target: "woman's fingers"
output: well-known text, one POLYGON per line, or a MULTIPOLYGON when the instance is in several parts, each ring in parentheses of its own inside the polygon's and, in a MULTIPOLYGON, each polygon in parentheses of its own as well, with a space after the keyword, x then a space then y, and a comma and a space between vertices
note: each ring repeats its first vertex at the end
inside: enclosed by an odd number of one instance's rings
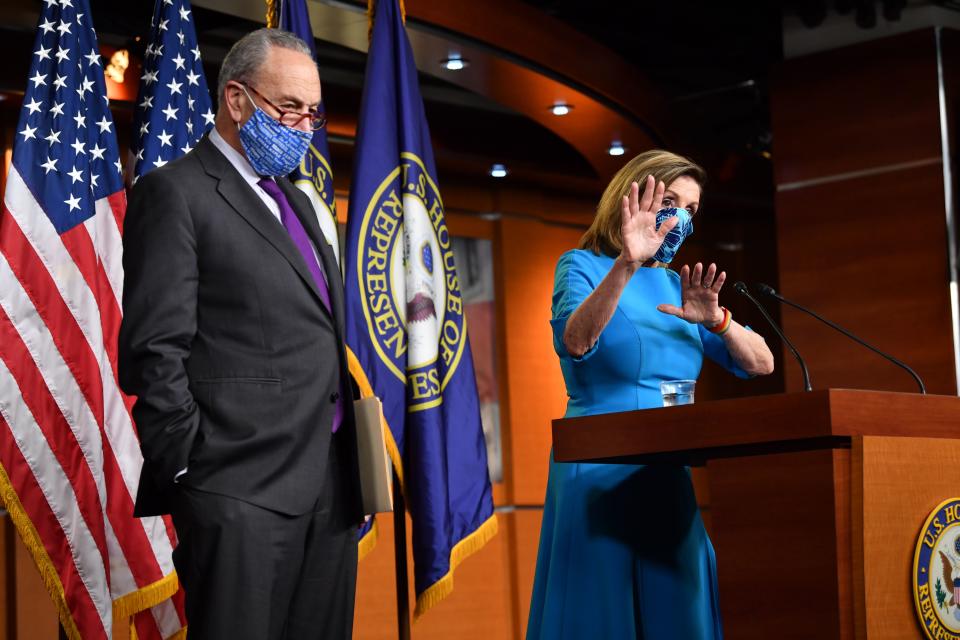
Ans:
MULTIPOLYGON (((646 179, 642 197, 639 202, 639 211, 649 211, 654 197, 654 193, 656 186, 654 177, 651 175, 646 179)), ((630 192, 633 193, 633 187, 630 192)))
POLYGON ((657 306, 657 310, 664 313, 682 318, 684 317, 682 308, 678 307, 674 305, 665 304, 661 304, 657 306))
POLYGON ((713 285, 717 269, 715 264, 711 263, 708 267, 703 275, 702 282, 702 286, 705 288, 709 288, 713 285))
POLYGON ((717 277, 713 284, 712 289, 715 293, 719 294, 720 290, 724 283, 726 278, 726 274, 723 270, 717 277))
POLYGON ((690 287, 702 287, 702 278, 703 270, 702 263, 697 262, 693 269, 690 276, 690 287))
POLYGON ((662 222, 658 231, 658 234, 662 242, 666 237, 669 232, 679 223, 679 219, 677 216, 673 216, 668 218, 662 222))
POLYGON ((680 270, 681 288, 682 290, 690 287, 691 284, 690 279, 690 266, 685 264, 680 270))
MULTIPOLYGON (((661 208, 662 201, 665 190, 665 184, 663 181, 659 181, 654 192, 653 199, 649 211, 658 212, 661 208)), ((648 186, 650 184, 648 180, 648 186)))

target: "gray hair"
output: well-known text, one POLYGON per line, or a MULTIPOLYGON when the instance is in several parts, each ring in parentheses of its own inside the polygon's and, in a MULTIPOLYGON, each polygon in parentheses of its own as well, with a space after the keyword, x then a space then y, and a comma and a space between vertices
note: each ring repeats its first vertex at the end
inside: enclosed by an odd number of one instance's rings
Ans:
POLYGON ((218 79, 217 96, 218 102, 222 100, 226 84, 230 81, 245 82, 251 81, 265 61, 271 47, 278 47, 300 52, 312 57, 309 46, 301 38, 290 32, 273 28, 261 28, 244 36, 234 44, 222 62, 218 79))

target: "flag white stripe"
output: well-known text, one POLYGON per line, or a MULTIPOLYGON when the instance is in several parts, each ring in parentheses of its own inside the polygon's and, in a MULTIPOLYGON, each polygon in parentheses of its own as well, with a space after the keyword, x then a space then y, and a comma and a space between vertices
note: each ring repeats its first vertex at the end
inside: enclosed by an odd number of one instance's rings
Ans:
POLYGON ((81 452, 95 481, 101 506, 107 505, 107 494, 102 471, 104 464, 102 444, 95 417, 86 401, 76 380, 53 341, 53 337, 10 267, 5 255, 0 254, 0 291, 4 292, 0 299, 0 304, 21 338, 48 387, 50 393, 76 439, 81 452))
POLYGON ((47 441, 29 409, 24 402, 18 384, 4 362, 0 359, 0 413, 10 426, 12 435, 18 447, 64 534, 80 578, 88 592, 108 637, 111 633, 112 615, 112 601, 109 593, 105 564, 91 532, 80 514, 77 499, 69 480, 50 449, 47 441))
MULTIPOLYGON (((131 493, 131 500, 135 500, 142 464, 142 455, 132 422, 121 395, 114 384, 113 372, 105 353, 101 363, 101 373, 103 381, 110 381, 111 389, 104 389, 105 428, 109 442, 123 474, 125 484, 131 493)), ((96 215, 87 220, 85 224, 99 258, 103 264, 118 308, 122 297, 123 276, 122 259, 122 237, 113 211, 107 197, 96 202, 96 215)), ((138 520, 150 542, 151 549, 165 576, 174 570, 171 557, 172 547, 165 525, 160 517, 152 517, 138 520)), ((123 595, 127 591, 119 591, 114 585, 114 594, 123 595)), ((130 592, 137 586, 132 583, 130 592)))
POLYGON ((101 326, 93 320, 99 318, 99 309, 95 299, 75 262, 67 250, 52 223, 25 184, 15 166, 11 165, 5 195, 5 203, 9 212, 48 271, 61 297, 73 316, 85 338, 92 354, 101 353, 103 343, 101 326))
POLYGON ((35 200, 14 166, 10 168, 5 199, 8 210, 47 269, 64 301, 87 340, 87 345, 100 363, 102 385, 104 394, 104 426, 124 483, 130 496, 136 496, 142 460, 129 415, 126 410, 103 347, 104 343, 101 326, 96 320, 99 316, 99 308, 92 292, 49 219, 35 200))
POLYGON ((96 214, 84 223, 90 236, 97 254, 102 263, 116 301, 121 302, 123 287, 122 248, 122 239, 114 214, 107 197, 96 201, 96 214))

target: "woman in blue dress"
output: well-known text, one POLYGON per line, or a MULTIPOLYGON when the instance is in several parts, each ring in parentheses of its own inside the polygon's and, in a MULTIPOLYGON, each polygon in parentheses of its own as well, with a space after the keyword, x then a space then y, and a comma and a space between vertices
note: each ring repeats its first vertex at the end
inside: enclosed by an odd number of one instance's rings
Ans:
MULTIPOLYGON (((659 383, 663 380, 697 379, 704 354, 739 377, 771 373, 774 359, 763 338, 732 320, 731 314, 717 303, 726 276, 713 265, 683 266, 679 273, 664 267, 692 228, 706 174, 690 160, 665 151, 650 151, 636 157, 620 170, 605 190, 595 219, 577 249, 564 254, 557 265, 552 310, 554 341, 569 397, 566 417, 661 407, 659 383)), ((551 461, 527 635, 528 640, 582 639, 651 640, 721 639, 715 553, 699 515, 688 469, 683 467, 556 463, 551 461)))

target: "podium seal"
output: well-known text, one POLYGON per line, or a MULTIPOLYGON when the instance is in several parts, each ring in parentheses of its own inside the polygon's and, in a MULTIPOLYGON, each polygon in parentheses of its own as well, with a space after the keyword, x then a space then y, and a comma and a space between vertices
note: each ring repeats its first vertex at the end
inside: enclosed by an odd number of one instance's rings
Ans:
POLYGON ((931 640, 960 640, 960 498, 951 498, 938 505, 929 516, 921 529, 916 545, 911 579, 915 605, 919 621, 927 637, 931 640))

